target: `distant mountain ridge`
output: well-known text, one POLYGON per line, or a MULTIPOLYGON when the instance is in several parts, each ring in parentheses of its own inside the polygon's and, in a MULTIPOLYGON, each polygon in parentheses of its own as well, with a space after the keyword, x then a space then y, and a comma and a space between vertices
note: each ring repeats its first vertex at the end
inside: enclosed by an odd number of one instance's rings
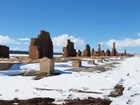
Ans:
MULTIPOLYGON (((29 54, 29 51, 16 51, 10 50, 10 54, 29 54)), ((62 53, 58 53, 54 52, 54 55, 62 55, 62 53)))
POLYGON ((10 54, 29 54, 29 51, 16 51, 10 50, 10 54))

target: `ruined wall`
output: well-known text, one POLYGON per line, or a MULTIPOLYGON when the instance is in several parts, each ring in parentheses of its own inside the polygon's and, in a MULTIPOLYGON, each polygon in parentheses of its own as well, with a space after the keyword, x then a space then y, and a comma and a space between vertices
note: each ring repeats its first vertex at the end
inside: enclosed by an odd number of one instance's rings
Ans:
POLYGON ((98 45, 98 49, 99 57, 101 54, 101 47, 99 43, 98 45))
POLYGON ((110 50, 108 48, 106 51, 106 56, 110 56, 110 50))
POLYGON ((78 49, 77 55, 79 58, 82 54, 83 53, 79 50, 78 49))
POLYGON ((105 51, 103 49, 100 53, 100 56, 105 56, 105 51))
POLYGON ((94 56, 95 50, 94 52, 94 48, 92 48, 91 55, 92 56, 94 56))
POLYGON ((117 54, 116 47, 115 46, 115 42, 113 42, 113 46, 111 54, 111 56, 116 56, 117 54))
POLYGON ((41 30, 40 33, 37 38, 32 38, 30 43, 29 52, 29 57, 32 59, 37 59, 45 57, 49 58, 53 58, 53 45, 52 41, 50 37, 50 33, 43 30, 41 30))
POLYGON ((84 52, 83 56, 86 57, 90 57, 91 55, 90 48, 89 44, 87 44, 85 49, 84 52))
POLYGON ((100 56, 99 52, 98 51, 94 51, 94 56, 100 56))
POLYGON ((0 58, 9 58, 9 47, 1 45, 0 46, 0 58))
POLYGON ((125 49, 124 51, 124 56, 126 56, 127 55, 127 51, 125 49))
POLYGON ((32 59, 39 59, 40 57, 40 47, 38 45, 38 39, 36 38, 32 38, 30 43, 29 50, 29 57, 32 59))
POLYGON ((76 55, 76 50, 74 48, 74 43, 72 42, 68 39, 67 42, 67 46, 65 47, 63 47, 63 57, 75 57, 76 55))

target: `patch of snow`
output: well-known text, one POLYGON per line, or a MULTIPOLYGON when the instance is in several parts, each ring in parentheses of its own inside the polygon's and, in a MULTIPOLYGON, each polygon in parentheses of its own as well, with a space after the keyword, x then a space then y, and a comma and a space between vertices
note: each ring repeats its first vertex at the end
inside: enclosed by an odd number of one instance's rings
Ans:
POLYGON ((62 57, 62 55, 52 55, 55 57, 62 57))
POLYGON ((26 54, 10 54, 10 57, 17 57, 24 56, 22 57, 26 56, 25 57, 30 55, 26 54))
POLYGON ((39 63, 30 64, 24 63, 20 63, 22 64, 15 64, 8 70, 0 71, 0 75, 5 75, 12 76, 16 76, 24 73, 33 72, 39 71, 39 63))

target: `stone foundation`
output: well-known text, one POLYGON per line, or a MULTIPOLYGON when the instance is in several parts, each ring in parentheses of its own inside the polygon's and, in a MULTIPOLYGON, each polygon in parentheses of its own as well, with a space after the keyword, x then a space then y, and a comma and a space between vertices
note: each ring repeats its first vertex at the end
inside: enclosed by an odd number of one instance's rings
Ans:
POLYGON ((40 62, 40 72, 45 72, 49 74, 52 74, 54 70, 54 60, 53 59, 49 59, 45 57, 41 59, 40 62))
POLYGON ((81 61, 79 60, 75 60, 73 61, 72 62, 72 67, 80 67, 81 65, 81 61))
POLYGON ((0 71, 7 70, 13 65, 16 64, 21 64, 18 62, 9 61, 11 62, 6 61, 8 62, 0 62, 0 71))
POLYGON ((0 63, 0 71, 3 70, 7 70, 14 64, 8 63, 0 63))
POLYGON ((95 61, 93 60, 88 60, 88 64, 95 64, 95 61))
POLYGON ((97 60, 99 63, 103 63, 104 62, 103 59, 99 59, 97 60))

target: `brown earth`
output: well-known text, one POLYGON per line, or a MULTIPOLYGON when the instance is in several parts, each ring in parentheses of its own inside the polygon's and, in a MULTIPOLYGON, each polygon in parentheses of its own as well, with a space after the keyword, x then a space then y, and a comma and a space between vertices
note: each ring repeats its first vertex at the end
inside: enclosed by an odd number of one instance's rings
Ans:
MULTIPOLYGON (((56 100, 52 98, 33 98, 31 99, 25 100, 21 100, 17 99, 11 100, 7 101, 9 100, 0 100, 0 105, 58 105, 56 104, 52 103, 56 100)), ((82 100, 78 99, 70 100, 65 100, 65 104, 61 104, 64 105, 111 105, 109 104, 113 101, 110 100, 97 98, 93 98, 89 97, 88 99, 82 100)))
POLYGON ((52 103, 56 100, 55 99, 49 98, 32 98, 34 99, 22 100, 15 99, 13 100, 8 100, 10 101, 6 100, 0 100, 0 105, 56 105, 52 103))
POLYGON ((93 98, 89 97, 88 99, 82 100, 79 99, 71 100, 66 101, 66 104, 63 105, 110 105, 112 101, 110 100, 97 98, 93 98))
POLYGON ((109 96, 112 97, 118 97, 123 95, 123 92, 125 88, 124 89, 123 85, 121 85, 117 84, 114 88, 114 91, 111 91, 109 96))
POLYGON ((112 62, 114 63, 111 63, 103 65, 99 65, 92 67, 88 67, 74 68, 69 70, 65 70, 67 71, 80 72, 93 72, 98 70, 99 72, 103 72, 113 69, 111 68, 115 68, 115 65, 120 63, 116 62, 112 62))

